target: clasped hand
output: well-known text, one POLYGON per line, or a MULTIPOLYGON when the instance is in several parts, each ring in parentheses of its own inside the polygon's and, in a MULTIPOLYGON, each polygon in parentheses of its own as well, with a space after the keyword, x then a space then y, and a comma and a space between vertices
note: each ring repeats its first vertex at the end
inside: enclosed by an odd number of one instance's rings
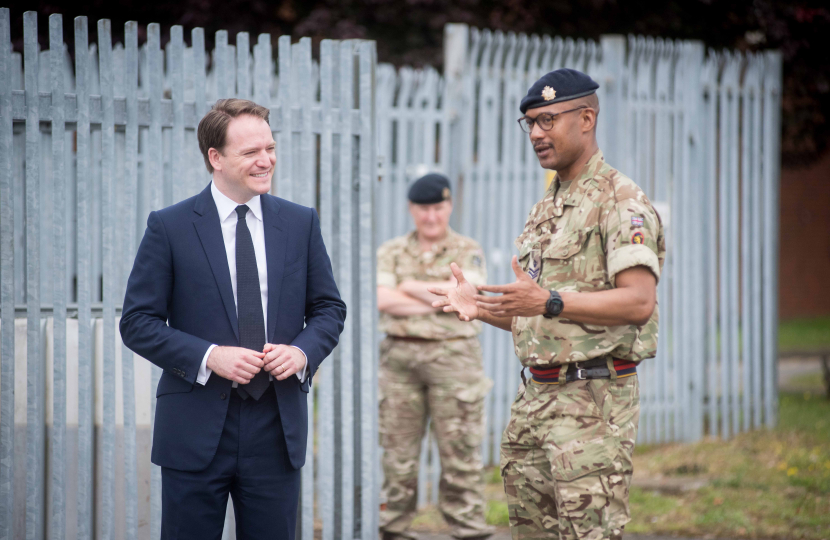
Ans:
POLYGON ((276 380, 283 380, 301 371, 305 366, 306 360, 304 354, 297 348, 286 345, 269 344, 265 345, 262 352, 252 350, 240 347, 216 347, 212 350, 207 362, 207 367, 220 376, 241 384, 247 384, 260 370, 264 370, 272 375, 276 380))
POLYGON ((432 303, 433 307, 442 308, 444 312, 455 312, 459 319, 465 321, 480 319, 489 315, 497 317, 530 317, 544 314, 546 303, 550 295, 548 291, 542 288, 522 270, 518 263, 517 257, 513 256, 511 263, 516 278, 515 282, 504 285, 482 285, 475 287, 465 279, 462 271, 454 262, 449 266, 458 284, 454 289, 430 288, 430 292, 443 298, 432 303), (479 294, 483 292, 499 293, 498 297, 479 294))

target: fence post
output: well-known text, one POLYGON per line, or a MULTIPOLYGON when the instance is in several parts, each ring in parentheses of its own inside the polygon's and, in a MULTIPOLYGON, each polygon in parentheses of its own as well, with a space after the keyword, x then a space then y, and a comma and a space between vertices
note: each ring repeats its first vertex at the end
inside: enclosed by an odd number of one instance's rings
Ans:
MULTIPOLYGON (((124 214, 120 216, 124 221, 123 254, 121 274, 122 278, 119 296, 123 296, 136 251, 136 239, 138 168, 138 101, 137 97, 138 79, 138 26, 135 21, 125 23, 125 51, 124 82, 126 103, 127 123, 125 130, 125 149, 124 154, 125 182, 123 202, 124 214)), ((135 540, 137 536, 138 520, 138 478, 136 456, 137 451, 134 358, 132 351, 122 344, 121 353, 123 387, 124 435, 125 505, 125 539, 135 540)))
POLYGON ((37 12, 28 10, 24 15, 24 67, 26 114, 26 165, 25 169, 26 205, 25 217, 26 251, 27 354, 27 444, 26 477, 27 488, 26 503, 26 540, 36 540, 43 537, 45 458, 43 403, 44 397, 41 324, 40 318, 40 267, 41 263, 39 179, 40 175, 40 112, 39 108, 37 12))
MULTIPOLYGON (((147 39, 146 48, 148 72, 147 77, 148 82, 147 89, 149 100, 150 119, 148 133, 148 146, 145 156, 145 182, 149 184, 149 210, 154 211, 163 208, 163 165, 162 132, 162 105, 161 101, 163 88, 162 83, 163 72, 162 61, 162 52, 160 48, 160 26, 156 23, 152 23, 147 26, 147 39)), ((160 537, 161 525, 161 468, 151 464, 150 495, 150 538, 160 537)), ((162 369, 154 365, 151 368, 151 448, 155 415, 156 401, 155 392, 162 374, 162 369)))
MULTIPOLYGON (((470 130, 464 129, 467 124, 463 114, 467 109, 464 103, 474 97, 465 94, 465 77, 468 66, 469 27, 465 24, 445 24, 444 33, 444 91, 443 106, 448 132, 441 135, 449 140, 444 147, 448 149, 447 155, 441 156, 447 176, 455 183, 455 192, 465 197, 463 157, 466 142, 464 138, 471 136, 470 130)), ((462 212, 456 212, 453 221, 453 227, 459 228, 462 212)), ((399 122, 398 128, 399 138, 402 127, 399 122)), ((399 161, 404 158, 398 154, 399 161)))
POLYGON ((66 233, 65 226, 66 190, 64 168, 64 137, 65 133, 64 112, 64 48, 62 28, 62 15, 53 13, 49 18, 50 48, 50 76, 52 99, 52 178, 54 193, 53 197, 54 255, 53 298, 54 352, 53 356, 54 382, 53 415, 49 465, 51 470, 51 510, 50 531, 53 538, 62 540, 65 536, 65 474, 66 452, 66 291, 66 233))
MULTIPOLYGON (((335 210, 339 203, 335 186, 336 172, 331 158, 334 154, 333 133, 334 114, 333 110, 335 89, 334 84, 335 65, 337 61, 337 44, 331 40, 323 40, 320 45, 320 104, 321 108, 320 163, 320 216, 321 232, 325 243, 330 250, 330 255, 333 261, 338 260, 339 251, 336 240, 335 225, 335 210)), ((338 344, 320 376, 318 406, 322 411, 331 411, 331 414, 321 414, 318 420, 318 434, 320 448, 333 448, 336 438, 336 424, 335 375, 342 349, 338 344)), ((318 456, 318 506, 322 523, 322 540, 335 540, 335 483, 336 459, 333 453, 318 456), (324 485, 329 487, 323 490, 324 485)))
POLYGON ((15 209, 13 193, 12 160, 13 145, 12 98, 12 51, 10 37, 10 13, 8 8, 0 8, 0 322, 0 391, 0 540, 11 540, 15 538, 13 525, 14 507, 14 478, 15 462, 14 458, 15 351, 14 296, 15 292, 14 251, 14 215, 15 209))
POLYGON ((358 285, 360 329, 359 334, 360 407, 360 454, 361 540, 372 540, 377 538, 379 513, 378 496, 378 430, 377 426, 378 404, 377 320, 374 203, 374 188, 377 174, 376 105, 376 47, 373 41, 362 41, 358 47, 359 55, 359 92, 360 126, 358 217, 360 243, 358 250, 360 275, 364 276, 358 285))
POLYGON ((763 327, 765 424, 770 427, 776 425, 778 408, 777 389, 778 327, 777 323, 778 311, 779 203, 782 70, 782 57, 780 51, 769 51, 766 56, 766 65, 764 81, 764 115, 763 212, 764 218, 763 283, 763 327))
POLYGON ((600 39, 602 58, 599 78, 598 82, 600 86, 598 93, 602 115, 597 127, 599 144, 609 164, 621 164, 621 150, 620 146, 621 122, 623 116, 622 83, 623 79, 622 74, 625 65, 626 39, 621 35, 602 35, 600 39))
POLYGON ((704 44, 699 41, 686 41, 681 50, 681 67, 683 71, 683 121, 682 146, 685 150, 682 155, 683 187, 684 199, 690 206, 686 223, 687 237, 690 241, 688 261, 692 262, 686 274, 691 278, 684 290, 684 297, 690 306, 691 330, 686 342, 690 346, 692 366, 686 371, 691 374, 691 422, 687 432, 687 441, 698 441, 703 435, 704 391, 705 317, 705 304, 696 297, 696 292, 705 290, 704 278, 706 269, 704 263, 703 248, 705 241, 705 229, 696 225, 704 221, 705 190, 700 189, 704 181, 705 169, 697 166, 704 158, 701 135, 702 107, 702 75, 704 60, 704 44))

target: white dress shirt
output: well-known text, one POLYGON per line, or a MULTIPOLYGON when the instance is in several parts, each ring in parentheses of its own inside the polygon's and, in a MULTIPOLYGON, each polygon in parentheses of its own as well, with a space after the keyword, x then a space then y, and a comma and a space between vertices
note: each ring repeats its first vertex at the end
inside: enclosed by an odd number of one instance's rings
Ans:
MULTIPOLYGON (((256 196, 246 203, 249 209, 245 217, 252 238, 259 279, 263 317, 267 330, 268 286, 268 278, 264 234, 264 226, 260 196, 256 196)), ((217 208, 226 252, 235 305, 237 302, 236 253, 236 231, 238 216, 235 210, 239 205, 221 192, 215 185, 211 182, 211 192, 217 208)), ((205 385, 212 372, 207 366, 207 360, 211 352, 217 345, 213 344, 209 348, 203 358, 197 377, 196 382, 205 385)), ((294 347, 301 351, 306 360, 306 364, 301 371, 296 374, 300 381, 304 381, 307 369, 307 357, 301 349, 294 347)), ((238 382, 233 382, 233 387, 237 387, 238 382)), ((269 381, 274 379, 269 373, 269 381)))

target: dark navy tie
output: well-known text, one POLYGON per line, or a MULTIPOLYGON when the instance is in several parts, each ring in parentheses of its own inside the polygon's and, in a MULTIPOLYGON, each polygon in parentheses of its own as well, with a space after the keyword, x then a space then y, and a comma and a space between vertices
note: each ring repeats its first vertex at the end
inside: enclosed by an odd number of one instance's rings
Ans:
MULTIPOLYGON (((240 342, 240 347, 262 352, 266 341, 265 328, 261 297, 260 283, 252 237, 246 222, 245 216, 249 209, 246 205, 241 205, 236 208, 238 216, 236 231, 236 266, 238 323, 240 342)), ((243 398, 252 397, 257 401, 269 387, 269 375, 263 368, 247 385, 240 385, 237 390, 243 398)))

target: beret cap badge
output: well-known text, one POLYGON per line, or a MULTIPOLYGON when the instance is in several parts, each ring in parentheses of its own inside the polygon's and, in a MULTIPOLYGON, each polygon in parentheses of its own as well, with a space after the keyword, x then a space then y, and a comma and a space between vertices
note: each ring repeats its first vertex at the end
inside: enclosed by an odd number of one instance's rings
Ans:
POLYGON ((418 179, 411 185, 408 193, 408 197, 411 202, 417 204, 436 204, 451 198, 451 189, 449 179, 442 174, 434 173, 429 173, 418 179))
POLYGON ((577 70, 562 68, 550 72, 541 77, 529 88, 525 97, 521 100, 519 108, 523 115, 530 109, 539 108, 576 99, 596 93, 600 85, 588 75, 577 70))

